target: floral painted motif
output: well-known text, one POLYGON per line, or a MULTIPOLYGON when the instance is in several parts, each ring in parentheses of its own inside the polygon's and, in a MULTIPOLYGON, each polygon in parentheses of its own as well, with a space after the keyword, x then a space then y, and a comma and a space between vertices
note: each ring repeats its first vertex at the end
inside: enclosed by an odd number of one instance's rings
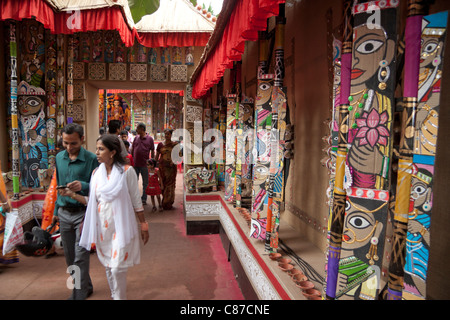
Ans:
POLYGON ((366 113, 360 118, 356 120, 359 129, 355 137, 359 140, 361 146, 368 144, 373 148, 377 144, 385 146, 387 145, 390 134, 388 130, 385 125, 388 120, 388 115, 386 111, 380 114, 374 109, 370 113, 366 113))

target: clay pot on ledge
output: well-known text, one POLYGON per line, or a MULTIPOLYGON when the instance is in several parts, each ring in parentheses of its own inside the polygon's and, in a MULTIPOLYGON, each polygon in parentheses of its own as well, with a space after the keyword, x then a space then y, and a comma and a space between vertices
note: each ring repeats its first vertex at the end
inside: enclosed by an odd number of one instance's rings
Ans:
POLYGON ((279 264, 278 267, 282 270, 286 272, 287 272, 292 269, 294 268, 294 266, 290 264, 279 264))
POLYGON ((269 257, 270 259, 275 261, 282 257, 281 253, 273 253, 275 252, 271 253, 270 252, 269 257))
POLYGON ((297 284, 296 282, 296 286, 302 289, 303 290, 313 289, 314 288, 314 284, 311 282, 307 280, 305 281, 301 281, 297 284))
POLYGON ((298 283, 306 281, 308 280, 307 276, 302 273, 299 273, 292 276, 292 279, 295 283, 300 284, 298 283))
POLYGON ((289 258, 282 258, 278 259, 278 262, 281 264, 288 264, 292 262, 293 261, 289 258))
POLYGON ((315 298, 320 298, 321 300, 321 294, 319 290, 313 288, 311 289, 303 290, 302 294, 307 298, 310 300, 317 299, 315 298))

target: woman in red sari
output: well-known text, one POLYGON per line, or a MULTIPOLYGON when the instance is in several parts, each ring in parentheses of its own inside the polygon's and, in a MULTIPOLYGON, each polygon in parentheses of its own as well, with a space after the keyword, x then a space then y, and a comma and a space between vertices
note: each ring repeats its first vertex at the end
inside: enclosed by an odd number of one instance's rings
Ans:
POLYGON ((172 136, 172 129, 165 129, 164 132, 165 141, 158 144, 157 148, 156 159, 159 164, 159 169, 162 179, 164 188, 163 191, 162 207, 166 210, 171 209, 175 199, 175 189, 176 183, 177 167, 172 160, 172 149, 180 142, 174 142, 171 140, 172 136))

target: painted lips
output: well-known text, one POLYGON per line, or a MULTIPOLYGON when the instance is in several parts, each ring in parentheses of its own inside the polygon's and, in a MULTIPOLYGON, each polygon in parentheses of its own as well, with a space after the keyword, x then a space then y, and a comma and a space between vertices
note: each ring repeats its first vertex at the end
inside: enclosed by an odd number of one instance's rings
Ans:
POLYGON ((363 75, 366 72, 360 69, 352 69, 351 75, 351 79, 356 79, 363 75))
POLYGON ((350 236, 349 236, 346 234, 345 234, 341 237, 345 240, 343 241, 349 241, 351 239, 350 236))

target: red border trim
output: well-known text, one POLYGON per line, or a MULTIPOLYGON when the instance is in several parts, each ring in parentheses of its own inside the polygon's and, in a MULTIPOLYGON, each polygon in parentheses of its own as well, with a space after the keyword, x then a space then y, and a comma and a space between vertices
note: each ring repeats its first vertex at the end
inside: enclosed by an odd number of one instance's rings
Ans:
POLYGON ((282 300, 292 300, 280 284, 258 252, 254 247, 248 238, 248 237, 243 231, 231 212, 226 203, 224 199, 219 195, 199 195, 201 196, 186 195, 186 202, 201 201, 214 201, 212 200, 220 201, 223 207, 228 214, 233 223, 235 227, 238 231, 242 239, 268 278, 272 284, 282 300))
POLYGON ((17 200, 11 200, 11 204, 12 208, 16 208, 17 209, 26 204, 32 201, 44 201, 45 199, 46 194, 42 193, 31 193, 21 199, 17 200))

